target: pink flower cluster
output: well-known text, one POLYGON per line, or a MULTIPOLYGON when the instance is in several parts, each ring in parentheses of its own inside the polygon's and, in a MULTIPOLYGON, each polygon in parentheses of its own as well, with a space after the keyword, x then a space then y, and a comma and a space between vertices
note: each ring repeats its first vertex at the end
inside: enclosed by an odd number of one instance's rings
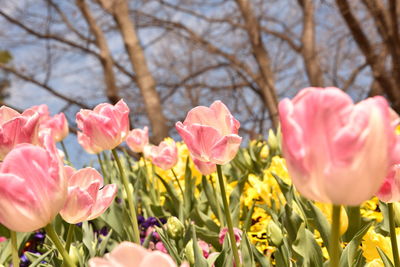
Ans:
POLYGON ((64 166, 62 155, 56 147, 56 142, 62 141, 68 134, 68 123, 63 113, 50 117, 47 105, 39 105, 26 110, 21 114, 14 110, 4 106, 0 108, 0 155, 2 162, 0 169, 0 223, 14 231, 23 232, 30 232, 44 227, 51 222, 58 213, 69 223, 76 223, 93 219, 101 215, 111 204, 117 192, 116 185, 107 185, 103 187, 103 179, 97 171, 91 168, 87 168, 76 171, 69 167, 64 166))

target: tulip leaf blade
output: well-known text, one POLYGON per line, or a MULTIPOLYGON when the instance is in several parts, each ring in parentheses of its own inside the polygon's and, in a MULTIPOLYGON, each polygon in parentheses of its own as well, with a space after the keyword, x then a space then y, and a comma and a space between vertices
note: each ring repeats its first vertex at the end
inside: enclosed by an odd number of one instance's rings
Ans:
POLYGON ((394 267, 394 266, 390 259, 385 253, 384 251, 377 246, 376 248, 383 262, 385 267, 394 267))

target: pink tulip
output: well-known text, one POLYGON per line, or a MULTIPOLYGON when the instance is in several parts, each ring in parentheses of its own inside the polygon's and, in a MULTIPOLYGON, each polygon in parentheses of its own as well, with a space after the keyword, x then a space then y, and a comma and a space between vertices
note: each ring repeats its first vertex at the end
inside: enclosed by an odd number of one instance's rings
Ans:
POLYGON ((7 238, 6 238, 2 236, 0 236, 0 243, 3 242, 7 241, 7 238))
POLYGON ((170 256, 162 252, 158 251, 151 251, 147 250, 139 245, 129 242, 121 242, 112 252, 107 254, 102 258, 97 257, 89 260, 89 267, 113 267, 117 266, 122 267, 175 267, 177 266, 170 256))
POLYGON ((3 160, 7 153, 17 145, 22 143, 26 143, 37 144, 38 140, 39 114, 31 109, 27 109, 21 114, 14 110, 3 105, 0 109, 0 160, 3 160))
POLYGON ((202 251, 203 255, 206 259, 209 257, 210 253, 210 245, 204 241, 202 240, 198 240, 198 244, 202 251))
POLYGON ((126 139, 126 142, 131 150, 137 153, 139 153, 143 152, 144 147, 149 144, 148 129, 148 127, 144 127, 144 129, 134 129, 130 131, 126 139))
POLYGON ((387 202, 396 202, 400 201, 400 164, 395 164, 397 165, 393 165, 380 188, 380 189, 377 194, 378 198, 382 201, 387 202))
POLYGON ((50 118, 46 121, 42 122, 40 127, 40 131, 42 131, 42 129, 50 129, 55 142, 59 142, 66 138, 68 136, 69 132, 68 122, 65 117, 64 113, 59 113, 50 118))
POLYGON ((50 117, 50 115, 48 107, 46 104, 40 104, 42 105, 32 106, 31 108, 29 108, 39 113, 39 122, 42 122, 48 120, 50 117))
POLYGON ((198 170, 204 175, 208 175, 216 171, 216 164, 209 162, 204 162, 196 158, 192 158, 195 166, 197 170, 198 170))
POLYGON ((50 131, 55 141, 58 142, 62 141, 69 133, 68 123, 64 114, 65 113, 60 113, 55 115, 51 118, 47 105, 43 104, 42 105, 34 106, 30 108, 34 110, 40 114, 39 122, 40 126, 39 127, 39 135, 46 134, 50 131))
POLYGON ((178 160, 178 151, 176 145, 174 141, 169 142, 165 141, 163 141, 157 146, 149 145, 145 147, 144 151, 145 157, 150 159, 154 165, 155 165, 164 170, 168 170, 174 167, 176 164, 178 160))
MULTIPOLYGON (((242 231, 239 229, 235 227, 233 228, 236 242, 236 244, 238 247, 241 241, 242 231)), ((222 244, 224 243, 224 240, 226 236, 227 232, 228 234, 228 229, 229 228, 225 227, 220 231, 219 236, 219 243, 222 244)))
POLYGON ((114 106, 107 103, 102 103, 95 107, 93 111, 92 110, 82 109, 76 116, 77 125, 81 132, 78 132, 78 141, 81 145, 88 153, 95 154, 102 152, 104 150, 110 150, 116 147, 125 140, 129 131, 129 108, 122 99, 114 106))
POLYGON ((66 203, 60 213, 63 219, 69 223, 74 224, 84 221, 94 219, 101 215, 112 203, 117 193, 117 186, 114 184, 110 184, 103 187, 103 177, 93 168, 89 167, 75 171, 72 167, 65 166, 68 180, 68 195, 66 203))
POLYGON ((160 240, 159 243, 158 241, 155 245, 156 250, 160 251, 164 253, 168 253, 168 252, 164 245, 160 240))
POLYGON ((220 101, 215 101, 210 107, 198 106, 189 111, 185 120, 183 123, 179 122, 176 123, 176 129, 186 144, 193 157, 205 162, 209 162, 222 165, 227 163, 235 157, 239 148, 242 138, 238 135, 238 131, 240 124, 231 114, 227 107, 220 101))
POLYGON ((394 160, 394 150, 396 139, 393 126, 392 126, 389 106, 383 97, 373 97, 354 105, 349 96, 339 89, 330 87, 325 89, 317 88, 304 88, 293 100, 285 99, 279 103, 279 108, 282 133, 283 153, 286 159, 288 169, 294 184, 299 192, 308 198, 320 202, 349 205, 358 205, 372 196, 377 192, 394 160))
POLYGON ((50 223, 63 207, 67 196, 67 182, 63 165, 51 136, 45 136, 43 139, 43 147, 36 146, 31 144, 21 144, 8 153, 0 167, 0 223, 12 230, 20 232, 30 232, 43 227, 50 223))

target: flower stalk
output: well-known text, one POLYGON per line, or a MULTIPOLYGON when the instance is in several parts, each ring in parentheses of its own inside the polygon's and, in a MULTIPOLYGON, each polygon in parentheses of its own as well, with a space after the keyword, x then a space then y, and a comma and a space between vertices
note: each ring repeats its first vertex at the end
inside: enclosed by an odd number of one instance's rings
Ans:
POLYGON ((233 226, 231 214, 228 203, 225 188, 225 186, 222 173, 221 165, 217 164, 217 170, 220 189, 224 207, 225 213, 228 229, 229 236, 232 249, 236 267, 241 267, 241 263, 236 242, 233 226))
POLYGON ((65 263, 70 267, 76 267, 76 265, 74 264, 67 251, 62 244, 62 243, 59 237, 51 224, 49 224, 44 228, 48 236, 56 247, 58 251, 59 251, 63 258, 64 263, 65 263))
POLYGON ((393 203, 387 203, 388 209, 388 214, 390 233, 391 244, 393 257, 393 262, 395 267, 400 267, 399 255, 398 248, 397 239, 395 229, 394 212, 393 203))
POLYGON ((339 267, 340 255, 340 218, 341 206, 339 205, 332 205, 332 223, 331 228, 330 249, 330 267, 339 267))
POLYGON ((131 194, 130 190, 129 189, 129 182, 124 169, 120 160, 117 152, 116 149, 111 149, 114 159, 115 159, 120 172, 120 174, 127 197, 130 215, 129 217, 130 217, 133 229, 133 241, 138 244, 140 244, 140 236, 135 206, 133 198, 134 193, 131 194))
POLYGON ((12 260, 13 266, 19 266, 19 261, 20 263, 18 252, 17 239, 16 232, 14 231, 10 230, 11 241, 12 247, 12 260))

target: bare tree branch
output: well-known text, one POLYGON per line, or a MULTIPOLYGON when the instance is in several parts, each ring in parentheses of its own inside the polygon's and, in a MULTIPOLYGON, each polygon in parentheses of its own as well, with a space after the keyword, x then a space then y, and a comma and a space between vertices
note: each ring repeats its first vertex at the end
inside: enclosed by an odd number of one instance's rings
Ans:
POLYGON ((50 93, 55 96, 68 102, 76 105, 82 108, 87 109, 91 109, 91 107, 81 102, 77 101, 58 92, 46 84, 43 83, 35 79, 35 78, 22 73, 19 71, 11 67, 4 64, 0 63, 0 69, 2 69, 13 74, 21 79, 34 84, 42 88, 50 93))
POLYGON ((110 102, 114 104, 117 103, 120 98, 118 94, 119 88, 117 87, 113 67, 114 66, 112 57, 108 46, 107 41, 101 29, 97 24, 84 0, 76 0, 76 3, 84 17, 89 27, 95 38, 95 42, 100 51, 99 60, 101 64, 103 69, 104 81, 106 88, 106 95, 110 102))

